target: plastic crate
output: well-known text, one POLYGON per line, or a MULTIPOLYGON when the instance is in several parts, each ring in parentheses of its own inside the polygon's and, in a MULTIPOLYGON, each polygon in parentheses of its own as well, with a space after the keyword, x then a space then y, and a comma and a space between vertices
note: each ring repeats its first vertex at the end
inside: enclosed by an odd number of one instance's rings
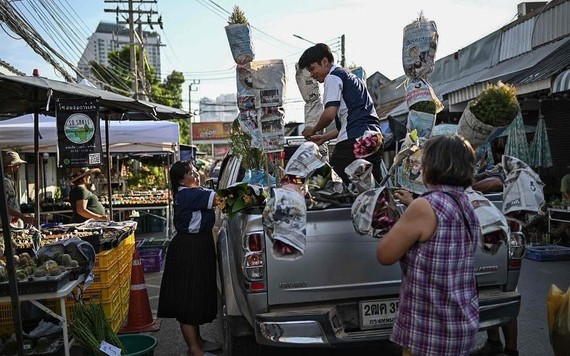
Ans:
POLYGON ((151 237, 149 238, 145 238, 136 242, 136 248, 139 252, 140 251, 151 249, 155 249, 160 248, 165 254, 167 249, 170 242, 170 239, 166 238, 159 238, 151 237))
POLYGON ((163 253, 162 249, 150 249, 144 250, 139 251, 139 255, 142 263, 144 273, 160 272, 162 269, 164 261, 163 258, 163 253))
POLYGON ((128 267, 128 268, 132 268, 132 261, 134 249, 134 245, 125 245, 125 247, 120 251, 121 255, 118 257, 119 263, 119 270, 123 270, 128 267))
MULTIPOLYGON (((83 303, 101 303, 102 308, 104 312, 106 318, 111 324, 115 314, 120 308, 120 304, 121 300, 120 297, 120 293, 117 288, 109 301, 105 301, 95 298, 89 299, 84 295, 83 303)), ((73 320, 75 312, 75 308, 78 302, 72 299, 68 303, 68 299, 66 299, 66 309, 69 320, 73 320)))
POLYGON ((566 260, 570 260, 570 247, 561 246, 557 245, 544 245, 542 246, 531 246, 527 247, 526 258, 538 261, 547 261, 566 260))
POLYGON ((96 254, 95 265, 94 263, 94 268, 103 269, 110 267, 117 260, 119 251, 116 247, 112 249, 104 251, 96 254))
POLYGON ((115 282, 115 281, 119 275, 119 261, 116 260, 112 265, 106 268, 93 268, 94 277, 94 281, 90 288, 96 289, 100 288, 104 288, 109 285, 115 282))
MULTIPOLYGON (((12 304, 10 303, 0 303, 0 334, 10 334, 15 332, 13 312, 12 308, 12 304)), ((59 299, 49 299, 41 301, 42 304, 57 314, 61 314, 59 299)))
POLYGON ((124 319, 128 314, 129 309, 130 297, 127 295, 126 299, 121 296, 120 309, 119 308, 120 312, 121 319, 124 319))

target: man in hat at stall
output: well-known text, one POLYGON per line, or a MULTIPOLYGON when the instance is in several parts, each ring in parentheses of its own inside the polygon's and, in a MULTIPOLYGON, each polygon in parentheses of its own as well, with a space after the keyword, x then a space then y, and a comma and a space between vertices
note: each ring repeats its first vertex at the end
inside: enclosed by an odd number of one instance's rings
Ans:
POLYGON ((92 187, 91 178, 92 173, 101 173, 100 168, 89 168, 85 167, 77 170, 74 170, 70 176, 70 182, 72 185, 69 195, 69 201, 72 207, 73 213, 70 222, 73 223, 80 223, 89 219, 93 219, 99 221, 105 221, 109 220, 108 216, 105 213, 105 209, 99 200, 97 195, 92 192, 91 187, 92 187))
POLYGON ((6 197, 8 215, 12 219, 11 224, 16 225, 20 220, 27 224, 35 225, 36 220, 33 214, 25 214, 20 211, 20 206, 15 187, 16 187, 14 176, 18 171, 21 164, 27 163, 26 161, 22 160, 17 152, 9 150, 9 151, 2 151, 2 158, 4 174, 4 186, 6 197))

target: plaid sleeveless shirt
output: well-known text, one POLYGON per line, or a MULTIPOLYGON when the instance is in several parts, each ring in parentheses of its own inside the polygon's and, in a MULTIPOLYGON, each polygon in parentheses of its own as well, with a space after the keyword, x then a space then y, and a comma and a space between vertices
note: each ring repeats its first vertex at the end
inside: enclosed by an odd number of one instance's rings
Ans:
POLYGON ((479 223, 472 207, 462 187, 450 186, 438 186, 421 196, 429 201, 436 215, 438 224, 434 235, 428 240, 422 243, 416 243, 400 260, 403 276, 399 300, 399 309, 390 340, 407 348, 415 355, 454 355, 467 355, 475 345, 479 322, 479 313, 474 266, 474 257, 480 235, 479 223))

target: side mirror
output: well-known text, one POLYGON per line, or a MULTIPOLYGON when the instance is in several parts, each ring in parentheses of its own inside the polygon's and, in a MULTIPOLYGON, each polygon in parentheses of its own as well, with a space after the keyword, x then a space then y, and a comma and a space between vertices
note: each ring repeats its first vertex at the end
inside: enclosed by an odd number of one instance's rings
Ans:
POLYGON ((203 182, 203 186, 210 189, 215 190, 217 189, 217 178, 209 178, 203 182))

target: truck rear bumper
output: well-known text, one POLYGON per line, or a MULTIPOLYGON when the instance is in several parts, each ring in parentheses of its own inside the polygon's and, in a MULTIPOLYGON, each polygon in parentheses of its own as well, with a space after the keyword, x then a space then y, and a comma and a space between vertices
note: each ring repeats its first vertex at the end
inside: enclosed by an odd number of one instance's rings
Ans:
POLYGON ((479 302, 480 318, 479 329, 483 330, 502 325, 517 318, 520 310, 521 300, 521 296, 519 292, 515 290, 515 291, 506 292, 498 290, 481 290, 479 293, 479 302))
POLYGON ((362 331, 358 330, 347 332, 340 326, 334 326, 339 323, 335 307, 317 309, 261 314, 257 315, 255 329, 257 342, 264 345, 275 346, 282 346, 309 345, 313 347, 333 347, 345 345, 355 345, 379 341, 388 340, 391 332, 391 328, 378 329, 362 331))
MULTIPOLYGON (((346 315, 334 306, 327 306, 319 308, 298 308, 286 309, 271 313, 258 314, 255 319, 255 332, 257 342, 264 345, 273 346, 288 346, 305 345, 315 347, 326 347, 356 346, 375 342, 388 340, 391 332, 391 328, 364 330, 357 329, 346 330, 340 321, 346 315)), ((480 331, 502 325, 518 317, 522 295, 517 291, 505 292, 498 289, 488 289, 479 292, 480 323, 480 331)), ((357 316, 352 314, 350 319, 357 316)))

